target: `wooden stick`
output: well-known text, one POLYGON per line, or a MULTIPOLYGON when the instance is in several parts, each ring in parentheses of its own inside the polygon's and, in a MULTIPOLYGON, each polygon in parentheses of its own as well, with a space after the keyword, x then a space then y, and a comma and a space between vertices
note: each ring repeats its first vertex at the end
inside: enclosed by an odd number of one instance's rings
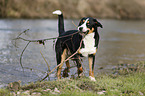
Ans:
POLYGON ((73 20, 72 23, 77 29, 77 27, 74 22, 73 20))
POLYGON ((40 52, 43 58, 47 65, 49 73, 51 71, 50 68, 50 67, 47 61, 43 55, 41 51, 40 52))

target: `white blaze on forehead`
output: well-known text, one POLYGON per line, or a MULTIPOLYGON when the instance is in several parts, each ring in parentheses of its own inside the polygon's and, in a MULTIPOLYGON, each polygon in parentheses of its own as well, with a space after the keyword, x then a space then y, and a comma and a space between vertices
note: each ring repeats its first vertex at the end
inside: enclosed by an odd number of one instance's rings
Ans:
POLYGON ((78 27, 78 31, 81 26, 83 28, 82 31, 85 32, 88 30, 86 25, 88 20, 90 19, 88 17, 85 22, 81 25, 78 27))
POLYGON ((59 10, 57 10, 52 13, 54 14, 61 15, 63 13, 59 10))

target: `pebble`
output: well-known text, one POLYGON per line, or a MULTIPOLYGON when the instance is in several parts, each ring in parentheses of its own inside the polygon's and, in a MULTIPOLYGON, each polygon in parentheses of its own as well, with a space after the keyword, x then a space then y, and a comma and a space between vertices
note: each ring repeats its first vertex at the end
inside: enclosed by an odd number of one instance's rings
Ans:
POLYGON ((60 93, 60 92, 55 86, 54 92, 60 93))
POLYGON ((102 92, 97 92, 97 94, 101 95, 105 93, 107 91, 100 91, 102 92))
POLYGON ((35 92, 30 95, 32 96, 41 96, 41 93, 37 92, 35 92))
POLYGON ((51 91, 51 89, 50 89, 45 89, 47 90, 42 90, 46 92, 51 91))
POLYGON ((143 93, 139 91, 139 93, 141 96, 145 96, 144 95, 143 93))

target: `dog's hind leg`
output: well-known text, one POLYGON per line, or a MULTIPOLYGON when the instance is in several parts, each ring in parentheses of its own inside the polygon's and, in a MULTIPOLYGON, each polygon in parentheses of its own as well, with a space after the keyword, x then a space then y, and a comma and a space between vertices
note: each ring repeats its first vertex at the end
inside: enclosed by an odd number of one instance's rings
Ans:
POLYGON ((79 78, 82 74, 83 70, 81 62, 81 60, 79 60, 79 58, 75 60, 77 64, 78 72, 78 76, 79 78))
POLYGON ((63 74, 62 77, 69 77, 69 74, 68 74, 70 71, 70 67, 69 60, 64 63, 66 63, 66 67, 68 67, 63 70, 63 74))
POLYGON ((61 70, 64 62, 66 58, 66 53, 67 49, 64 49, 64 50, 61 56, 60 66, 57 68, 57 78, 60 79, 61 79, 61 70))
POLYGON ((92 81, 96 81, 94 75, 94 65, 95 59, 95 55, 92 54, 88 56, 89 64, 89 77, 92 81))

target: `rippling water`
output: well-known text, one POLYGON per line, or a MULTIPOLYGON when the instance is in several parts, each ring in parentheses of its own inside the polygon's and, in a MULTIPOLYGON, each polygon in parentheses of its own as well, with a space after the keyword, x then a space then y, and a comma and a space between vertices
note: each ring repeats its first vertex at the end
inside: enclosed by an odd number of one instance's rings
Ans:
MULTIPOLYGON (((42 72, 47 72, 48 69, 46 64, 41 55, 40 50, 48 62, 52 70, 56 65, 55 54, 55 53, 53 45, 54 40, 47 41, 45 42, 45 46, 35 43, 30 43, 30 44, 24 53, 22 61, 24 67, 29 67, 38 70, 35 70, 25 69, 23 74, 23 71, 19 63, 19 58, 21 53, 27 42, 21 40, 17 40, 15 44, 19 47, 18 48, 14 46, 15 42, 11 39, 17 38, 15 37, 22 32, 27 29, 31 29, 26 34, 21 36, 28 39, 41 39, 45 38, 56 37, 58 36, 57 29, 57 20, 41 19, 37 20, 25 19, 0 19, 0 74, 0 87, 7 83, 15 81, 21 80, 23 84, 30 82, 39 80, 39 79, 44 77, 46 75, 42 72)), ((116 65, 120 63, 133 63, 139 61, 144 61, 145 59, 145 29, 144 24, 145 26, 145 21, 129 21, 111 20, 107 20, 103 19, 105 20, 99 20, 103 25, 103 29, 99 29, 99 33, 101 38, 100 41, 99 48, 96 56, 95 67, 95 71, 96 75, 101 72, 110 72, 111 68, 116 65), (102 71, 98 68, 103 67, 102 71)), ((65 20, 65 29, 67 30, 72 29, 76 29, 76 27, 72 24, 72 20, 65 20)), ((83 61, 83 65, 85 70, 86 76, 88 73, 88 62, 86 57, 83 61)), ((76 68, 73 68, 70 72, 74 74, 76 72, 76 68)), ((51 79, 51 80, 55 78, 55 73, 54 73, 50 75, 51 79)), ((75 24, 77 25, 79 21, 80 20, 74 20, 75 24)), ((74 65, 73 63, 72 61, 72 65, 74 65)))

